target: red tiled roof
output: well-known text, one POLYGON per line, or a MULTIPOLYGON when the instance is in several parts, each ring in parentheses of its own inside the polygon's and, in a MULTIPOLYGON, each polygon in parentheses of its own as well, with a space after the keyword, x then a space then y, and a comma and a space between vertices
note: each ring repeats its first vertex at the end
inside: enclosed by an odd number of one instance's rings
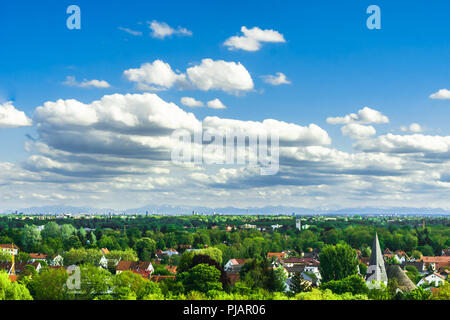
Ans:
POLYGON ((437 269, 435 270, 444 269, 447 267, 450 267, 450 262, 445 262, 441 263, 436 263, 435 268, 437 269))
POLYGON ((232 264, 235 265, 242 265, 246 263, 247 259, 231 259, 232 264))
POLYGON ((396 250, 398 251, 395 251, 395 254, 399 255, 397 256, 402 256, 406 257, 407 255, 404 251, 400 250, 396 250))
POLYGON ((0 244, 0 248, 5 249, 9 249, 13 248, 16 249, 20 249, 14 244, 0 244))
POLYGON ((273 257, 277 258, 281 260, 282 258, 283 260, 286 255, 287 254, 283 252, 281 253, 275 253, 269 252, 267 255, 268 259, 271 259, 273 257))
POLYGON ((420 258, 419 261, 422 261, 426 263, 450 263, 450 256, 424 256, 420 258))
POLYGON ((436 272, 433 273, 433 274, 444 280, 446 279, 444 276, 436 272))
POLYGON ((18 276, 16 275, 9 275, 9 280, 12 282, 16 282, 18 278, 18 276))
POLYGON ((150 267, 151 263, 152 262, 146 262, 142 261, 136 262, 138 261, 123 261, 123 260, 119 262, 116 268, 116 271, 133 271, 146 270, 150 267))
POLYGON ((39 253, 30 253, 29 255, 31 259, 47 259, 47 255, 39 253))

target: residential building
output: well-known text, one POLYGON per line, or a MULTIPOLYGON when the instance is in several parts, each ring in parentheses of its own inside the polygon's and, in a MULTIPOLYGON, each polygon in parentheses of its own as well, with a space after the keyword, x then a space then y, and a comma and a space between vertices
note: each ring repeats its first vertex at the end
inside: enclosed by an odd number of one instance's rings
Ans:
POLYGON ((13 254, 16 255, 18 254, 19 248, 14 244, 0 244, 0 252, 5 253, 11 255, 13 254))
POLYGON ((239 272, 242 267, 247 261, 247 259, 231 259, 225 264, 224 269, 225 271, 231 273, 239 273, 239 272))
POLYGON ((445 277, 441 275, 438 273, 433 273, 423 278, 418 282, 417 286, 422 286, 422 285, 438 287, 440 285, 445 283, 445 277))
POLYGON ((53 255, 49 261, 49 265, 52 266, 63 266, 64 264, 64 260, 62 256, 58 254, 57 255, 53 255))
POLYGON ((282 261, 282 262, 285 267, 292 267, 297 265, 310 266, 317 266, 317 268, 320 264, 321 263, 317 260, 313 258, 307 258, 301 257, 303 258, 295 257, 291 257, 289 258, 282 261))
POLYGON ((269 252, 267 255, 267 259, 269 260, 273 259, 278 260, 282 260, 286 257, 286 253, 285 252, 277 253, 269 252))
POLYGON ((4 270, 5 271, 10 275, 20 275, 25 269, 25 267, 30 265, 34 267, 38 273, 41 269, 41 265, 39 261, 35 261, 37 262, 28 263, 16 262, 0 262, 0 270, 4 270))
POLYGON ((126 271, 130 271, 134 273, 139 274, 143 277, 147 279, 150 279, 150 277, 154 270, 152 263, 147 261, 122 261, 124 260, 120 261, 116 267, 116 274, 120 274, 122 272, 126 271))
POLYGON ((427 266, 427 268, 428 268, 435 271, 440 269, 441 268, 450 267, 450 256, 424 256, 419 259, 419 261, 423 261, 427 266))
POLYGON ((30 261, 33 262, 39 261, 43 262, 47 262, 47 256, 46 254, 38 253, 31 253, 29 254, 30 258, 30 261))

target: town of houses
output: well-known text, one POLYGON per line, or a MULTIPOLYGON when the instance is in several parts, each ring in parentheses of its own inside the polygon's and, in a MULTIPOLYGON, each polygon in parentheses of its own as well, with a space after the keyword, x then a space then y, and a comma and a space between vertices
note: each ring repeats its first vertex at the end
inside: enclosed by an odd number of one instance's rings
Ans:
MULTIPOLYGON (((358 261, 369 267, 373 264, 377 267, 373 273, 366 276, 368 286, 373 280, 382 281, 386 285, 388 279, 394 278, 398 281, 400 290, 408 292, 420 286, 428 290, 436 289, 446 281, 450 272, 450 249, 444 249, 441 256, 423 256, 417 259, 410 257, 402 250, 392 251, 387 248, 381 252, 377 236, 373 243, 371 257, 363 257, 360 251, 356 250, 358 261), (420 280, 416 285, 406 276, 405 271, 408 266, 414 266, 422 276, 420 280)), ((271 268, 280 268, 286 275, 285 291, 289 291, 290 283, 294 274, 301 274, 302 278, 312 287, 319 287, 321 282, 319 252, 311 248, 299 256, 292 249, 281 252, 267 252, 267 258, 271 264, 271 268)), ((157 282, 175 278, 177 271, 177 265, 163 265, 172 275, 154 275, 154 265, 160 265, 163 258, 181 254, 185 251, 196 251, 189 245, 180 245, 177 249, 157 250, 153 261, 130 261, 108 259, 109 250, 105 248, 100 249, 101 256, 97 267, 106 269, 112 263, 115 267, 116 274, 126 271, 130 271, 152 281, 157 282)), ((0 244, 0 251, 11 256, 10 261, 0 261, 0 270, 6 271, 12 282, 16 281, 19 275, 24 271, 27 266, 31 266, 38 272, 45 266, 52 268, 67 269, 62 255, 47 256, 41 253, 28 253, 29 261, 17 262, 15 258, 21 249, 14 244, 0 244)), ((224 263, 224 269, 232 286, 240 280, 240 270, 249 259, 241 259, 233 258, 224 263)))

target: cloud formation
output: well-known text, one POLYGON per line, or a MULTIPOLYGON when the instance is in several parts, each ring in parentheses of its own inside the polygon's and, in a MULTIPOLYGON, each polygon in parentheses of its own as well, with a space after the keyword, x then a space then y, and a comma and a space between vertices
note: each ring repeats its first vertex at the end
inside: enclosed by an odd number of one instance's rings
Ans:
POLYGON ((374 139, 365 141, 358 142, 355 146, 356 149, 366 152, 400 153, 448 153, 450 146, 450 136, 432 136, 420 134, 406 135, 400 135, 388 134, 386 135, 380 136, 374 139))
POLYGON ((416 123, 411 123, 409 127, 405 126, 402 126, 401 129, 402 132, 407 132, 409 131, 415 133, 421 133, 423 130, 420 124, 416 123))
POLYGON ((430 97, 431 99, 446 100, 450 99, 450 90, 446 89, 442 89, 437 92, 430 95, 430 97))
POLYGON ((213 100, 207 102, 207 106, 210 108, 215 109, 226 109, 227 107, 217 98, 213 100))
POLYGON ((343 117, 331 117, 327 118, 327 123, 332 125, 341 124, 359 123, 360 124, 382 124, 389 123, 389 118, 378 111, 365 106, 363 109, 359 110, 357 114, 352 113, 343 117))
POLYGON ((221 90, 230 93, 234 93, 252 90, 254 86, 253 80, 250 74, 247 70, 241 63, 229 62, 221 60, 203 59, 201 63, 187 69, 185 74, 174 72, 169 64, 157 59, 152 63, 148 63, 142 64, 140 68, 126 70, 124 74, 127 79, 137 84, 138 89, 145 91, 152 91, 163 90, 178 86, 179 89, 187 88, 205 91, 214 90, 221 90))
POLYGON ((189 107, 203 107, 204 105, 205 104, 201 101, 199 101, 191 97, 182 97, 180 101, 182 105, 189 107))
POLYGON ((272 85, 277 86, 284 84, 291 84, 291 83, 286 77, 286 75, 280 72, 279 72, 275 74, 277 75, 270 75, 262 76, 263 81, 267 83, 272 85))
POLYGON ((124 70, 124 75, 129 81, 137 83, 138 89, 145 91, 148 90, 161 90, 168 89, 172 87, 177 84, 182 84, 186 82, 186 75, 174 72, 169 64, 164 62, 161 60, 156 60, 152 63, 146 63, 142 64, 140 68, 124 70))
POLYGON ((253 52, 261 49, 263 43, 285 43, 286 41, 283 35, 277 31, 268 29, 264 30, 257 27, 250 29, 244 26, 241 27, 242 36, 235 36, 231 37, 224 42, 224 45, 228 47, 230 51, 231 50, 239 50, 249 51, 253 52))
POLYGON ((148 21, 149 26, 152 31, 151 36, 155 38, 163 39, 167 37, 169 37, 173 35, 188 36, 192 36, 193 32, 183 27, 179 27, 176 29, 170 27, 167 23, 154 20, 155 21, 149 22, 148 21))
POLYGON ((127 33, 134 36, 141 36, 144 34, 140 31, 138 31, 130 29, 131 28, 118 27, 118 29, 127 33))
POLYGON ((203 59, 200 65, 195 66, 188 68, 186 72, 191 83, 197 88, 204 91, 213 90, 222 90, 229 93, 241 91, 248 91, 254 89, 254 84, 251 75, 241 63, 229 62, 222 60, 203 59))
POLYGON ((342 134, 351 138, 352 139, 359 140, 368 138, 376 134, 376 130, 373 126, 369 126, 361 125, 357 123, 351 123, 342 127, 341 130, 342 134))
POLYGON ((111 86, 107 81, 101 80, 87 80, 85 79, 81 82, 77 82, 75 77, 71 76, 67 76, 65 81, 62 83, 65 85, 74 87, 85 88, 110 88, 111 86))
MULTIPOLYGON (((233 198, 233 205, 256 205, 264 200, 264 205, 292 205, 309 207, 317 207, 326 202, 348 206, 364 200, 367 205, 378 205, 382 200, 385 206, 403 204, 406 200, 410 205, 431 202, 435 205, 445 205, 445 195, 450 187, 450 137, 418 134, 404 135, 388 134, 374 137, 376 131, 368 122, 373 124, 385 122, 387 117, 368 110, 358 112, 342 127, 343 134, 357 140, 351 153, 331 147, 331 139, 327 132, 315 124, 303 125, 272 119, 249 121, 208 116, 202 120, 152 93, 107 95, 98 100, 86 103, 71 99, 46 102, 35 110, 33 118, 39 139, 26 141, 26 149, 31 155, 21 166, 0 162, 0 201, 5 207, 19 200, 28 204, 56 204, 62 201, 84 205, 101 202, 103 206, 135 207, 150 203, 160 203, 177 205, 228 206, 233 198), (248 137, 274 132, 279 134, 279 172, 273 176, 261 176, 259 169, 252 165, 224 165, 225 155, 203 147, 201 143, 188 144, 195 150, 202 150, 205 161, 220 161, 216 165, 178 164, 171 161, 171 152, 174 148, 185 147, 187 142, 174 138, 171 133, 179 129, 194 132, 207 132, 209 136, 221 137, 226 132, 248 137)), ((238 146, 236 152, 245 152, 242 146, 238 146)), ((249 152, 249 159, 256 156, 249 152)), ((190 102, 201 102, 191 98, 190 102)))
POLYGON ((0 128, 10 128, 25 127, 30 126, 34 123, 27 117, 25 113, 16 109, 11 102, 6 102, 0 105, 0 128))

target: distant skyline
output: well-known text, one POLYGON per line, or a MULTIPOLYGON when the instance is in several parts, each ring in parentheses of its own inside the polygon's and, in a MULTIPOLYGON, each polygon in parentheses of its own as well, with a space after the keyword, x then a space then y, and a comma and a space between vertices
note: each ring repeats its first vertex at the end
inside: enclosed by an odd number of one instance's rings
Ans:
POLYGON ((204 207, 212 208, 293 207, 324 211, 346 208, 397 207, 450 209, 450 47, 448 17, 450 4, 447 0, 427 1, 326 1, 319 3, 300 1, 270 2, 266 1, 186 2, 155 3, 146 1, 78 1, 3 2, 0 6, 0 212, 30 207, 59 206, 114 208, 118 211, 149 206, 204 207), (178 144, 170 135, 176 129, 194 130, 199 127, 220 131, 232 129, 247 133, 268 129, 280 134, 280 168, 276 175, 262 177, 256 167, 232 165, 180 165, 171 161, 171 149, 178 144), (68 6, 74 4, 81 9, 81 30, 68 30, 66 23, 68 6), (374 4, 381 8, 381 30, 369 30, 366 25, 368 7, 374 4))

